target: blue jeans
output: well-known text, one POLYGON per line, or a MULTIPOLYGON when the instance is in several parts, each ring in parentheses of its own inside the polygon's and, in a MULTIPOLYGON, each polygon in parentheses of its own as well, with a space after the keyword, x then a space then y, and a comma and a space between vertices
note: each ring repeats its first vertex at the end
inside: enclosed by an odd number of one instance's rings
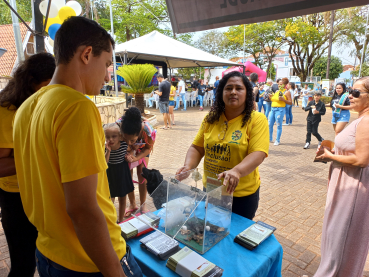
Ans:
POLYGON ((266 106, 266 110, 265 114, 267 118, 269 118, 269 114, 271 110, 271 106, 272 102, 265 102, 267 103, 266 106))
POLYGON ((259 98, 258 107, 258 112, 261 112, 262 108, 264 109, 264 113, 266 113, 266 104, 262 103, 264 102, 264 98, 262 97, 259 98))
MULTIPOLYGON (((40 277, 99 277, 103 277, 102 272, 89 273, 79 272, 70 270, 50 260, 41 254, 36 247, 36 261, 38 272, 40 277)), ((131 277, 132 276, 136 277, 141 277, 143 276, 142 272, 140 268, 137 264, 131 252, 129 245, 127 245, 127 252, 120 262, 122 266, 124 272, 127 277, 131 277), (128 268, 123 259, 125 259, 129 266, 128 268)))
POLYGON ((292 112, 292 105, 286 105, 285 109, 286 119, 286 124, 292 124, 293 117, 292 112))
POLYGON ((185 100, 186 93, 180 93, 179 97, 178 95, 176 101, 176 105, 175 110, 179 109, 180 105, 180 98, 182 98, 182 101, 184 106, 184 110, 186 110, 186 98, 185 100))
POLYGON ((153 107, 153 101, 155 101, 155 97, 152 97, 148 99, 149 103, 149 106, 150 108, 153 107))
POLYGON ((340 113, 334 112, 332 114, 332 119, 331 123, 333 124, 337 124, 339 122, 349 122, 350 118, 350 111, 348 110, 341 110, 341 112, 340 113))
POLYGON ((204 95, 198 95, 198 99, 200 103, 200 107, 203 107, 203 103, 204 95))
POLYGON ((272 107, 271 111, 269 115, 269 127, 270 141, 274 140, 273 139, 273 131, 274 123, 276 123, 277 127, 277 134, 276 141, 280 142, 280 140, 282 132, 282 125, 285 112, 285 107, 272 107))
POLYGON ((309 97, 307 96, 303 96, 302 103, 302 107, 304 108, 308 105, 308 101, 309 97))

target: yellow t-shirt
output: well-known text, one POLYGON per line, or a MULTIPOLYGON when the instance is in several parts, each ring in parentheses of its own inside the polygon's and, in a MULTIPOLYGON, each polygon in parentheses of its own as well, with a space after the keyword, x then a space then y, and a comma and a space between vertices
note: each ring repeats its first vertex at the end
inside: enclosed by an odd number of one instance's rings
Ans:
MULTIPOLYGON (((193 144, 200 147, 204 147, 205 152, 204 161, 204 170, 218 174, 231 169, 239 164, 245 157, 253 152, 258 151, 265 152, 268 156, 269 146, 269 131, 268 122, 265 116, 258 112, 253 112, 249 122, 242 127, 242 122, 243 114, 229 121, 227 121, 223 113, 218 121, 211 125, 204 120, 198 133, 193 142, 193 144), (229 128, 226 128, 226 121, 229 128)), ((257 167, 253 172, 246 176, 241 178, 238 185, 235 190, 234 197, 241 197, 250 195, 256 192, 260 185, 260 175, 257 167)))
POLYGON ((14 153, 22 202, 25 212, 31 223, 35 225, 39 233, 36 243, 37 247, 42 254, 51 260, 71 270, 83 272, 99 272, 97 267, 83 249, 78 239, 71 220, 67 213, 63 187, 63 183, 74 181, 98 173, 98 182, 96 194, 98 204, 104 214, 109 232, 111 241, 119 259, 126 254, 126 245, 121 235, 121 229, 116 223, 117 217, 116 210, 110 199, 110 193, 106 173, 107 165, 105 160, 104 151, 105 136, 102 128, 101 117, 94 103, 88 99, 81 93, 66 86, 60 85, 51 85, 43 88, 27 99, 17 111, 14 122, 14 153))
MULTIPOLYGON (((172 86, 171 87, 171 92, 169 93, 174 94, 176 93, 176 87, 172 86)), ((174 96, 169 96, 169 101, 174 101, 174 96)))
POLYGON ((271 99, 272 103, 271 107, 285 107, 286 105, 286 103, 282 101, 279 100, 279 93, 281 92, 283 93, 283 97, 287 100, 287 98, 285 94, 286 93, 286 89, 282 90, 279 90, 274 93, 271 99))
MULTIPOLYGON (((17 108, 13 106, 9 109, 5 107, 0 107, 0 148, 4 148, 13 149, 13 129, 12 125, 14 116, 17 108)), ((19 192, 17 177, 18 176, 14 175, 0 178, 0 188, 5 191, 10 192, 19 192)))

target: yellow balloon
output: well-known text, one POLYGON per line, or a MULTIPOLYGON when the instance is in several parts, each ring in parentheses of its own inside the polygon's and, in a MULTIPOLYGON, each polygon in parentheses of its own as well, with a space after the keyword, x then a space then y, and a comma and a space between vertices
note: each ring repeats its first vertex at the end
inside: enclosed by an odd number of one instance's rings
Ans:
POLYGON ((59 10, 58 15, 59 17, 62 21, 63 22, 68 18, 72 16, 76 16, 76 12, 70 7, 68 6, 64 6, 59 10))
MULTIPOLYGON (((62 23, 61 19, 57 16, 53 18, 48 18, 47 23, 45 30, 48 32, 49 27, 53 24, 57 23, 58 24, 62 24, 62 23)), ((43 19, 43 23, 45 23, 45 19, 43 19)))

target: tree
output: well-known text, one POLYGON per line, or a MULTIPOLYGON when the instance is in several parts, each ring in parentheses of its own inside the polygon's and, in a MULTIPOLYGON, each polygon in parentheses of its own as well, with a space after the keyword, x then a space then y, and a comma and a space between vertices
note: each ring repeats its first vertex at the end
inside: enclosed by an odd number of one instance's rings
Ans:
POLYGON ((205 68, 196 67, 192 67, 190 68, 179 68, 178 70, 178 74, 183 77, 184 80, 189 80, 193 74, 199 78, 200 79, 204 79, 205 68), (201 70, 201 74, 200 76, 200 72, 201 70))
MULTIPOLYGON (((268 76, 272 63, 272 61, 284 43, 283 36, 283 26, 280 21, 267 21, 269 22, 264 22, 245 25, 245 51, 253 56, 255 61, 254 63, 261 68, 266 63, 268 63, 267 70, 268 76)), ((236 51, 243 51, 244 37, 244 25, 238 25, 240 26, 231 27, 227 33, 226 31, 226 36, 230 42, 229 49, 236 51)))
MULTIPOLYGON (((162 28, 165 22, 169 22, 169 18, 164 0, 113 0, 112 4, 114 12, 114 18, 113 22, 114 26, 114 30, 118 43, 124 42, 144 35, 156 30, 160 31, 166 34, 171 33, 170 29, 162 28)), ((110 18, 101 18, 100 23, 105 29, 110 30, 110 18)))
MULTIPOLYGON (((29 0, 17 0, 17 12, 26 22, 30 22, 32 20, 32 16, 31 1, 29 0)), ((8 24, 12 24, 11 13, 11 12, 10 8, 6 5, 4 1, 0 1, 0 25, 8 24)), ((21 22, 19 21, 21 25, 22 23, 21 22)))
MULTIPOLYGON (((216 30, 212 30, 204 33, 203 33, 195 43, 194 46, 200 49, 213 55, 219 56, 225 58, 227 55, 227 50, 228 40, 224 33, 216 30)), ((208 76, 210 80, 211 76, 211 69, 215 67, 209 67, 209 76, 208 76)))
POLYGON ((365 47, 365 56, 363 57, 368 57, 368 51, 367 47, 369 42, 369 32, 365 39, 366 16, 369 11, 368 6, 358 7, 349 8, 342 10, 343 16, 345 20, 344 27, 345 27, 342 32, 343 36, 339 37, 338 41, 339 45, 345 48, 350 48, 353 46, 355 47, 350 53, 351 56, 357 58, 360 64, 361 61, 363 47, 365 47))
MULTIPOLYGON (((343 69, 342 61, 338 57, 332 56, 331 57, 329 75, 329 79, 332 80, 336 78, 342 73, 343 69)), ((313 70, 315 76, 321 76, 322 80, 326 78, 327 64, 328 57, 323 57, 321 58, 315 62, 313 70)))
MULTIPOLYGON (((363 63, 362 67, 361 76, 369 76, 369 64, 367 63, 363 63)), ((355 77, 358 77, 359 75, 360 66, 356 68, 358 69, 351 71, 351 75, 355 77)))
POLYGON ((269 78, 273 80, 275 80, 276 76, 276 71, 274 63, 271 63, 271 64, 268 75, 267 74, 267 78, 269 78))
POLYGON ((136 105, 140 112, 144 114, 144 94, 152 92, 155 88, 154 86, 149 86, 152 79, 157 70, 153 65, 149 64, 134 64, 132 65, 126 65, 119 67, 117 71, 117 75, 121 76, 127 82, 128 86, 122 85, 121 87, 123 92, 133 94, 135 94, 136 105))
MULTIPOLYGON (((299 76, 301 81, 305 81, 309 71, 313 69, 315 62, 321 58, 328 48, 328 43, 330 32, 330 20, 331 16, 329 11, 325 13, 321 13, 287 19, 282 21, 285 28, 285 35, 284 39, 288 46, 288 50, 290 55, 295 73, 299 76)), ((342 10, 336 11, 333 40, 334 43, 342 33, 344 19, 342 15, 342 10)))

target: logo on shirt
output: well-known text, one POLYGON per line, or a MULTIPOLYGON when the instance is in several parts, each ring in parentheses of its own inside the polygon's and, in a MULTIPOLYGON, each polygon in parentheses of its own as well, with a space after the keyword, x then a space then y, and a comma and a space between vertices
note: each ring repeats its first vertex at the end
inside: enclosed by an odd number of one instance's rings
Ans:
POLYGON ((236 130, 236 131, 232 133, 232 139, 233 141, 237 141, 241 139, 242 135, 242 132, 240 130, 236 130))
POLYGON ((206 156, 211 159, 229 162, 231 157, 231 151, 230 146, 229 146, 225 144, 214 144, 213 146, 209 147, 209 144, 207 144, 206 149, 206 156))

